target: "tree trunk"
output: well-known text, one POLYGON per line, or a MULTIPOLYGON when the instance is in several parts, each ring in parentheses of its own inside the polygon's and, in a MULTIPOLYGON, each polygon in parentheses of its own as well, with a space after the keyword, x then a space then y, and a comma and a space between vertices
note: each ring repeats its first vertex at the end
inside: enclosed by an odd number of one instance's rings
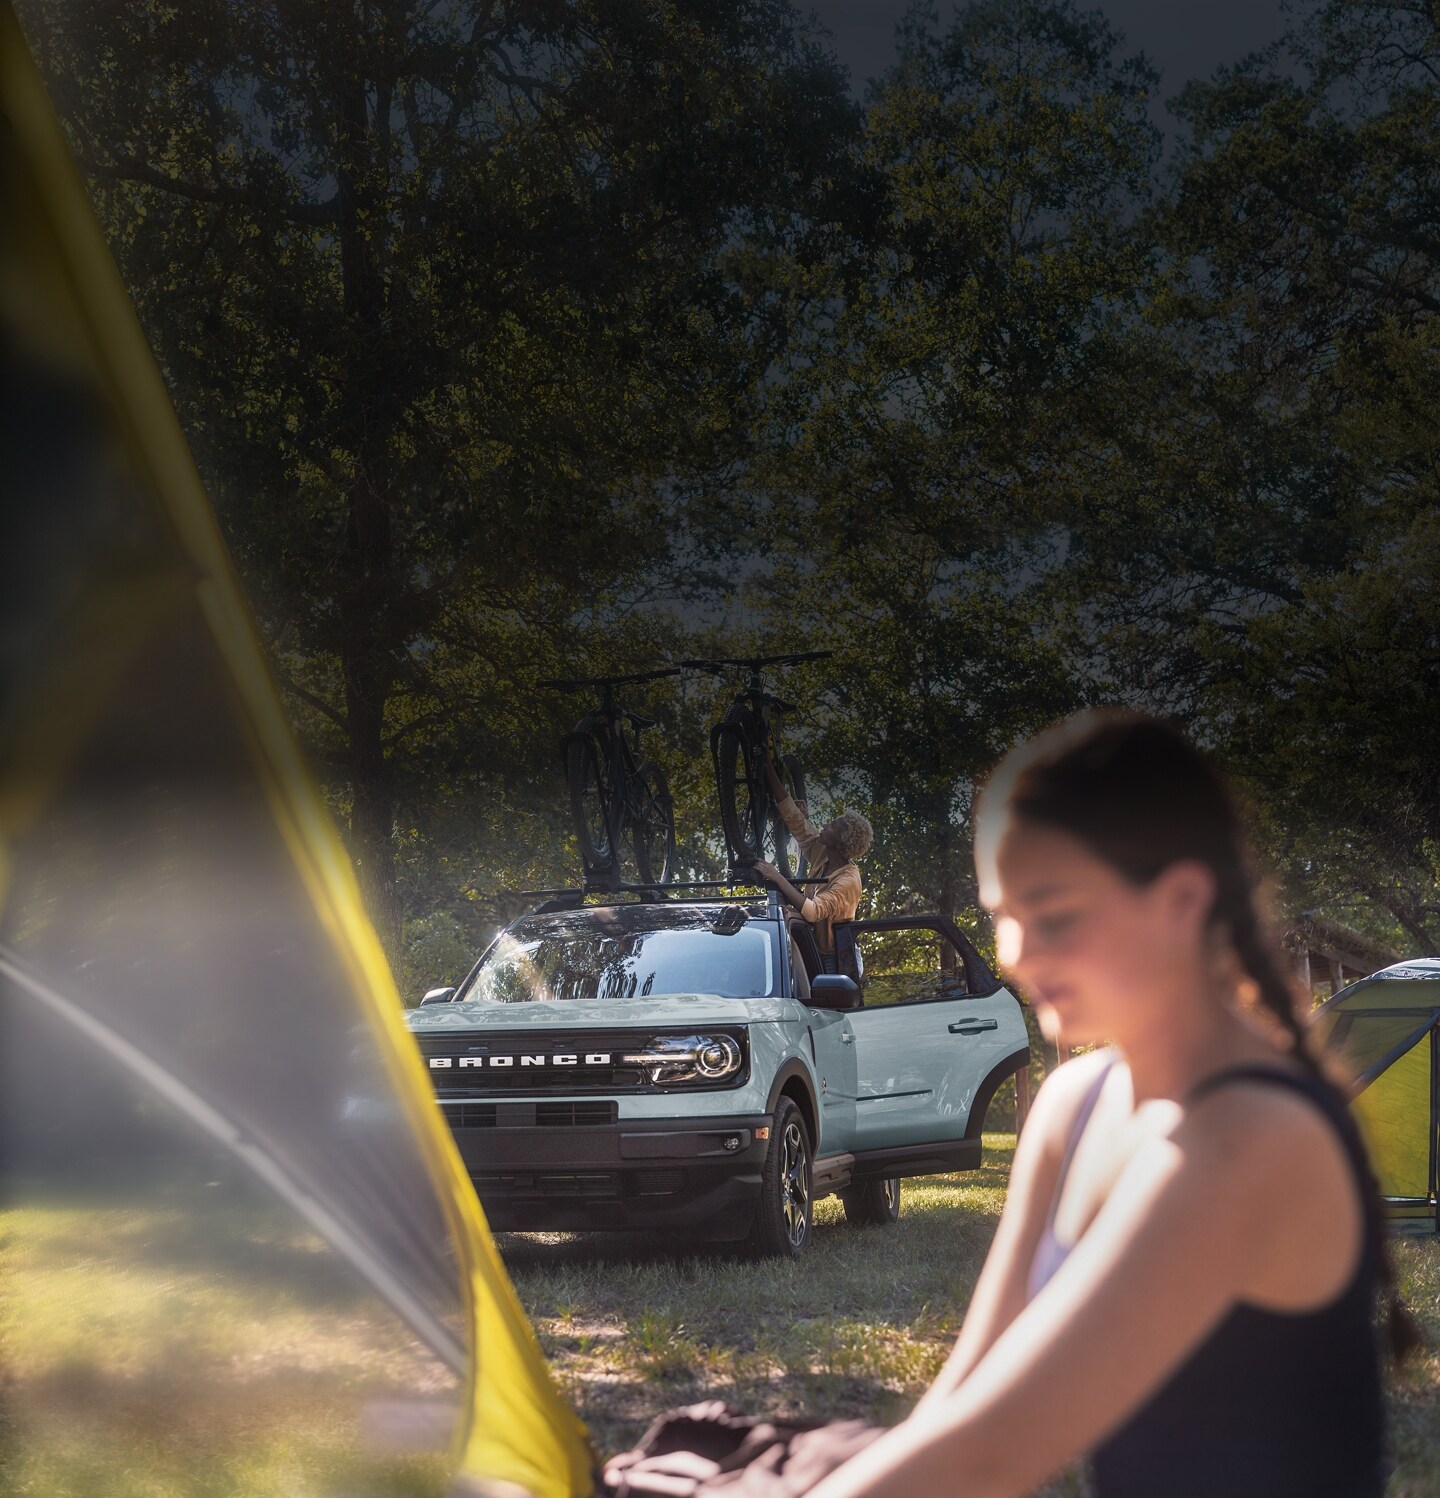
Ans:
POLYGON ((398 952, 402 914, 397 890, 393 840, 394 798, 385 753, 385 713, 393 682, 392 606, 395 575, 390 496, 386 484, 386 459, 392 419, 385 368, 386 290, 378 259, 382 215, 374 211, 376 192, 375 144, 369 128, 367 87, 361 79, 353 85, 340 110, 337 188, 344 317, 353 331, 348 343, 355 352, 347 373, 346 424, 353 468, 346 495, 346 528, 338 585, 341 631, 341 666, 345 692, 352 794, 352 852, 367 909, 389 954, 398 952))
MULTIPOLYGON (((938 913, 947 919, 954 919, 958 904, 958 882, 954 865, 954 851, 955 830, 950 820, 947 796, 939 809, 936 821, 936 849, 939 874, 938 913)), ((948 942, 941 942, 942 970, 955 970, 958 965, 958 955, 948 942)))

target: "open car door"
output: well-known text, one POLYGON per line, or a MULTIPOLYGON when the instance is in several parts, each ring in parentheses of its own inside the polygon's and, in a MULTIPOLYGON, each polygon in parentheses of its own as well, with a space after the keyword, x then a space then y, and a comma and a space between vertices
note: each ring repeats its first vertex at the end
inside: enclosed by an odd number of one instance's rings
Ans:
POLYGON ((984 1113, 997 1086, 1028 1062, 1028 1038, 1019 1005, 952 920, 927 915, 856 921, 836 926, 838 966, 860 982, 863 1004, 848 1015, 855 1038, 857 1086, 854 1150, 858 1166, 887 1166, 895 1176, 967 1168, 978 1164, 984 1113))

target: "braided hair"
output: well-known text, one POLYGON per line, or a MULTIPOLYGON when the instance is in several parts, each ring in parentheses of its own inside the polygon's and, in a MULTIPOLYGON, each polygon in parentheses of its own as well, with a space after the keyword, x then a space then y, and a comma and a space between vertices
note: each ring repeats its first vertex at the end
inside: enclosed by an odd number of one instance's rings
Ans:
MULTIPOLYGON (((1129 710, 1103 709, 1077 713, 1011 752, 992 775, 982 793, 982 807, 1004 806, 1017 820, 1066 832, 1137 887, 1150 884, 1163 870, 1182 860, 1198 860, 1211 871, 1216 889, 1210 924, 1227 941, 1242 974, 1248 999, 1300 1065, 1343 1101, 1343 1095, 1317 1054, 1285 963, 1262 921, 1252 858, 1236 807, 1221 777, 1206 757, 1169 723, 1129 710)), ((1390 1352, 1399 1361, 1421 1341, 1417 1325, 1401 1301, 1383 1239, 1378 1188, 1368 1169, 1365 1173, 1365 1209, 1370 1240, 1377 1246, 1390 1352)))

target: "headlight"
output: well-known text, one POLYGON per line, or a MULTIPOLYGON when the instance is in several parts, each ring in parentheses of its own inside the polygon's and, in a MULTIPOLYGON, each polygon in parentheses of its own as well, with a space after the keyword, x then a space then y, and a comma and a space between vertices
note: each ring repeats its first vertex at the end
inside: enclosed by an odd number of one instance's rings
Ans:
POLYGON ((737 1040, 727 1033, 654 1037, 644 1050, 623 1054, 620 1058, 621 1064, 643 1068, 651 1083, 720 1082, 736 1077, 743 1064, 743 1052, 737 1040))

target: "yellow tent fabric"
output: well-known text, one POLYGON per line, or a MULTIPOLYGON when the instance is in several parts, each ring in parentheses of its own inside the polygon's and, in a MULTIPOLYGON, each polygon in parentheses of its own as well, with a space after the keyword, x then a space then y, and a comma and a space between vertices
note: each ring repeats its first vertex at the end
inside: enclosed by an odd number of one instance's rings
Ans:
POLYGON ((1423 1121, 1429 1117, 1431 1093, 1431 1051, 1428 1043, 1416 1044, 1354 1099, 1352 1109, 1360 1124, 1382 1195, 1392 1198, 1425 1198, 1429 1193, 1430 1147, 1423 1121))
POLYGON ((467 1380, 455 1451, 458 1473, 483 1486, 549 1498, 583 1498, 594 1490, 594 1462, 582 1427, 555 1391, 401 1017, 401 1005, 338 836, 292 738, 219 531, 168 398, 7 0, 0 0, 0 348, 7 400, 0 722, 0 973, 15 991, 106 1051, 240 1155, 368 1278, 467 1380))
POLYGON ((1437 1172, 1440 1166, 1440 1081, 1435 1074, 1437 1040, 1440 1036, 1440 959, 1416 959, 1396 964, 1348 986, 1317 1011, 1314 1022, 1329 1052, 1349 1077, 1353 1091, 1351 1106, 1365 1139, 1380 1190, 1391 1211, 1402 1214, 1440 1212, 1436 1204, 1437 1172))

